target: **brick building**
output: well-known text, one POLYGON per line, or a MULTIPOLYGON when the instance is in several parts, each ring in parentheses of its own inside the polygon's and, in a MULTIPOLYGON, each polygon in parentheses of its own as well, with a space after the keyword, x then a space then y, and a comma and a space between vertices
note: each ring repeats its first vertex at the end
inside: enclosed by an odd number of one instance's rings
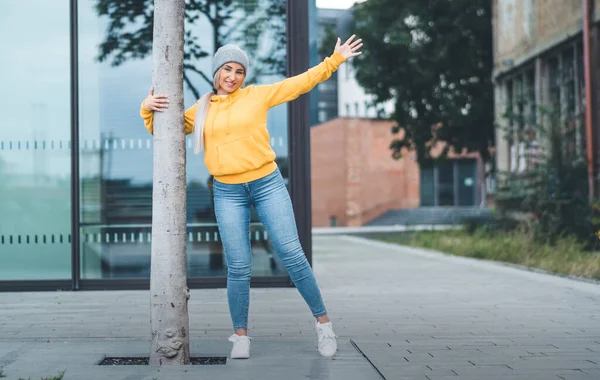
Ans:
POLYGON ((391 131, 393 121, 359 118, 337 118, 311 128, 312 227, 337 226, 362 226, 391 210, 443 206, 476 206, 482 201, 481 195, 483 166, 477 154, 451 155, 449 160, 439 165, 419 169, 414 153, 404 154, 402 159, 394 160, 391 156, 390 144, 395 137, 391 131))
POLYGON ((536 158, 535 152, 544 148, 546 142, 534 133, 523 133, 523 121, 510 121, 504 115, 508 111, 523 118, 533 125, 540 125, 544 119, 539 110, 539 106, 556 111, 562 120, 570 123, 574 131, 572 141, 567 142, 578 155, 586 155, 587 134, 593 135, 591 154, 598 150, 598 136, 597 129, 600 111, 597 81, 600 75, 598 68, 600 1, 588 0, 493 0, 493 7, 495 108, 496 122, 496 166, 499 171, 517 174, 526 172, 536 158), (586 80, 585 37, 588 33, 590 78, 586 80), (590 115, 586 115, 586 104, 591 104, 590 115), (584 14, 588 15, 589 22, 585 22, 584 14), (590 92, 586 97, 586 83, 590 92), (585 34, 586 24, 589 32, 585 34))

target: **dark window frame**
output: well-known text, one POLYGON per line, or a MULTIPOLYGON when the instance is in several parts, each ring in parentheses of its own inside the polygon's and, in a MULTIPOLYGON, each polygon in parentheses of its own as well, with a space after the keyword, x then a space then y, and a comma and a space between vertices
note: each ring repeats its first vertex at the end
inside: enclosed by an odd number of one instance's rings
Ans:
MULTIPOLYGON (((80 225, 79 136, 79 73, 78 50, 78 0, 70 0, 70 61, 71 172, 71 257, 72 267, 71 280, 32 280, 0 281, 0 291, 33 291, 149 289, 149 279, 81 279, 80 225)), ((312 267, 312 244, 310 162, 310 110, 309 93, 288 104, 288 119, 289 189, 295 213, 299 237, 309 263, 312 267)), ((309 68, 310 49, 306 43, 309 39, 309 0, 287 0, 286 13, 287 33, 288 77, 304 72, 309 68)), ((252 287, 288 287, 293 285, 289 276, 252 277, 251 283, 252 287)), ((190 288, 222 288, 226 286, 226 276, 221 277, 191 278, 188 281, 190 288)))

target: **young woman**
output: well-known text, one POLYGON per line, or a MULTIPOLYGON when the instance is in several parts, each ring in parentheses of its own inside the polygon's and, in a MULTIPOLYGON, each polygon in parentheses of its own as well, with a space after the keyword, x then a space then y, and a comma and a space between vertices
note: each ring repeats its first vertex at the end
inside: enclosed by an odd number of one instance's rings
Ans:
MULTIPOLYGON (((231 358, 250 358, 250 340, 247 329, 252 258, 249 239, 250 205, 254 206, 272 241, 276 251, 294 283, 315 317, 319 353, 330 358, 337 352, 337 342, 319 288, 299 241, 291 200, 275 160, 266 123, 267 113, 270 108, 295 99, 329 78, 338 67, 349 58, 360 55, 361 41, 352 36, 343 45, 338 37, 333 54, 318 65, 301 74, 271 85, 242 87, 250 65, 246 53, 234 45, 226 45, 218 49, 213 58, 212 69, 214 89, 200 98, 197 103, 185 111, 185 134, 194 133, 194 146, 196 154, 205 149, 204 162, 213 179, 214 209, 228 267, 227 292, 234 333, 229 339, 233 344, 231 358)), ((152 89, 142 104, 140 113, 149 132, 153 134, 153 111, 161 112, 169 106, 167 96, 153 93, 152 89)))

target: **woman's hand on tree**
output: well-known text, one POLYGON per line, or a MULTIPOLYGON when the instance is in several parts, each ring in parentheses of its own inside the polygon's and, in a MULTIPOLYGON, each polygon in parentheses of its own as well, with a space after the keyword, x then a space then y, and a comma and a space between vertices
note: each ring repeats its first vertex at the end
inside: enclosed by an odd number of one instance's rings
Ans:
POLYGON ((167 95, 160 94, 154 95, 154 91, 153 86, 149 92, 148 96, 144 99, 143 103, 146 108, 152 111, 164 112, 162 110, 168 108, 168 100, 167 95))

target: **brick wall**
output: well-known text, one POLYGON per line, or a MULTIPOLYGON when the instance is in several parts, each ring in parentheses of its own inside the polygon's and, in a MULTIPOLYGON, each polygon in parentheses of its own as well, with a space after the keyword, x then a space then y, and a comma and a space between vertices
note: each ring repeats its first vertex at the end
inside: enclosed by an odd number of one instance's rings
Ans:
POLYGON ((346 191, 346 182, 345 131, 344 124, 337 122, 338 119, 311 128, 311 173, 312 189, 311 193, 312 201, 312 220, 313 226, 330 226, 330 217, 336 216, 338 225, 345 225, 346 221, 345 213, 346 207, 345 195, 346 191))
POLYGON ((363 119, 347 119, 349 135, 347 156, 350 163, 346 198, 348 205, 348 225, 356 226, 362 225, 391 209, 419 207, 420 202, 419 169, 411 154, 399 160, 392 159, 389 147, 394 137, 391 132, 392 122, 363 119))
POLYGON ((329 226, 331 216, 336 216, 338 225, 353 226, 362 225, 391 209, 418 207, 420 202, 419 173, 418 166, 410 154, 401 160, 395 160, 391 158, 390 144, 394 137, 391 132, 392 122, 369 119, 359 119, 339 118, 311 128, 312 217, 314 226, 329 226))
MULTIPOLYGON (((390 132, 394 122, 371 119, 338 118, 311 128, 312 225, 316 227, 330 226, 330 217, 336 217, 338 226, 361 226, 390 210, 416 208, 420 206, 420 171, 413 152, 405 152, 400 160, 394 160, 391 156, 390 143, 397 137, 390 132)), ((459 155, 450 153, 449 158, 467 157, 479 159, 478 182, 479 189, 484 175, 481 161, 476 153, 459 155)), ((443 150, 443 144, 438 144, 431 153, 435 156, 443 150)))

